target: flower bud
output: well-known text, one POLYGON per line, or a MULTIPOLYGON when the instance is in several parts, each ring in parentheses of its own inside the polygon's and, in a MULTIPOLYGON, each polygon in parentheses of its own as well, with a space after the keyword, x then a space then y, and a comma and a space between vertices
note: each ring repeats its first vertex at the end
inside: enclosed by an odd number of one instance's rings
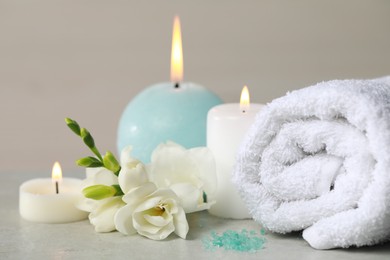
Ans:
POLYGON ((103 167, 103 165, 97 158, 93 157, 85 157, 76 161, 76 164, 83 167, 89 167, 93 168, 98 167, 103 167))
POLYGON ((117 192, 116 188, 112 187, 113 186, 99 185, 94 185, 92 186, 91 186, 84 188, 82 192, 85 197, 88 198, 96 200, 99 200, 111 197, 113 197, 117 192))
POLYGON ((96 146, 95 145, 94 141, 90 133, 85 128, 81 128, 80 135, 86 145, 91 149, 92 149, 96 146))
POLYGON ((114 174, 118 175, 119 171, 121 168, 118 162, 114 156, 111 152, 107 151, 104 157, 103 158, 104 167, 108 169, 114 173, 114 174))
POLYGON ((77 122, 69 118, 65 118, 65 121, 67 125, 73 132, 79 136, 81 135, 80 128, 77 122))

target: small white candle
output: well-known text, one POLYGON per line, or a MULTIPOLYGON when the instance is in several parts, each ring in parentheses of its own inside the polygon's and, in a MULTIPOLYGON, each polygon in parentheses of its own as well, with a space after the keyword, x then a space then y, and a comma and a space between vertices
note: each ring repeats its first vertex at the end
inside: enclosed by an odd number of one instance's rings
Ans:
POLYGON ((54 177, 56 171, 58 174, 59 163, 58 166, 53 167, 53 178, 35 179, 25 182, 20 186, 19 193, 19 208, 20 214, 24 219, 35 222, 48 223, 64 223, 82 220, 87 218, 88 213, 80 210, 76 208, 75 204, 82 196, 81 192, 82 186, 82 180, 71 178, 54 177))
POLYGON ((210 208, 209 212, 213 215, 226 218, 242 219, 251 217, 246 207, 240 197, 237 190, 231 182, 232 172, 239 146, 249 128, 254 121, 256 115, 264 105, 258 104, 250 104, 248 91, 245 86, 241 95, 241 103, 224 104, 213 107, 208 113, 207 128, 207 145, 214 155, 216 163, 217 175, 217 190, 215 199, 216 203, 210 208))

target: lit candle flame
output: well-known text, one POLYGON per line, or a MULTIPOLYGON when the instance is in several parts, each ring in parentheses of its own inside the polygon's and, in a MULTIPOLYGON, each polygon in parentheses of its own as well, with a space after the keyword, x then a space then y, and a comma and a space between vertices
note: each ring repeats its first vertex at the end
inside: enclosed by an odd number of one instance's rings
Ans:
POLYGON ((175 83, 179 83, 183 78, 183 57, 182 46, 181 31, 180 20, 178 16, 175 16, 174 21, 173 28, 172 41, 171 62, 171 81, 175 83))
POLYGON ((241 93, 240 102, 240 109, 244 112, 246 112, 250 107, 250 97, 249 92, 247 86, 244 86, 241 93))
POLYGON ((62 172, 61 167, 59 163, 60 162, 55 162, 52 169, 52 178, 53 182, 58 182, 62 180, 62 172))

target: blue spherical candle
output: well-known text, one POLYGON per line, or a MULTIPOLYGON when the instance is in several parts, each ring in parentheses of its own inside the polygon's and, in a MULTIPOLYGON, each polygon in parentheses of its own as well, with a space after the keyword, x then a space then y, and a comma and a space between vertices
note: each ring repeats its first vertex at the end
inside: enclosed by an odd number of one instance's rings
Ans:
POLYGON ((222 103, 222 100, 215 94, 203 87, 194 83, 176 83, 169 82, 165 83, 160 83, 149 87, 140 93, 128 104, 123 113, 119 123, 117 144, 120 152, 127 145, 133 145, 132 155, 145 163, 150 162, 150 156, 155 147, 161 143, 170 140, 180 144, 187 148, 202 146, 206 146, 206 128, 207 114, 210 108, 214 106, 222 103))

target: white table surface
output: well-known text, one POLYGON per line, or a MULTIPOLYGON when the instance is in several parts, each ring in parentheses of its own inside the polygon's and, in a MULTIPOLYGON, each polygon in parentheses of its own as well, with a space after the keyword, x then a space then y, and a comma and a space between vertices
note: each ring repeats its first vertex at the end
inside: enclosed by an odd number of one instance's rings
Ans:
MULTIPOLYGON (((381 259, 390 259, 390 243, 371 247, 346 249, 328 250, 324 251, 312 249, 302 238, 300 232, 286 235, 265 234, 267 241, 264 248, 254 253, 239 252, 220 249, 213 251, 206 250, 203 246, 202 240, 210 235, 211 230, 220 233, 229 230, 241 231, 242 229, 259 231, 262 227, 252 220, 228 220, 214 217, 205 212, 191 214, 187 215, 190 228, 186 241, 174 235, 163 241, 153 241, 137 235, 131 236, 124 236, 118 232, 106 233, 96 233, 88 220, 65 224, 41 224, 29 222, 21 218, 18 211, 19 185, 23 182, 32 178, 45 177, 47 173, 0 173, 1 188, 0 193, 0 259, 237 259, 241 258, 250 259, 381 259)), ((81 177, 80 174, 67 174, 68 177, 81 177)))

